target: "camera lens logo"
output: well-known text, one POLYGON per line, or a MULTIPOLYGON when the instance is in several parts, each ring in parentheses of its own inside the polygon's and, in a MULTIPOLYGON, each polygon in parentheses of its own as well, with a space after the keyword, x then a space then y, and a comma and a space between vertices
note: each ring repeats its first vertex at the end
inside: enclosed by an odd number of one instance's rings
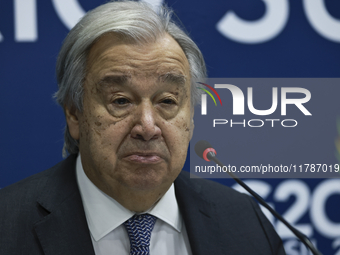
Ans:
MULTIPOLYGON (((206 94, 202 94, 201 97, 201 113, 202 115, 206 115, 207 113, 207 96, 206 94)), ((207 84, 199 82, 196 82, 210 89, 217 97, 222 107, 222 102, 220 97, 219 95, 214 88, 207 84)), ((197 88, 202 90, 208 94, 213 100, 215 104, 216 107, 217 105, 216 101, 215 99, 211 92, 210 92, 206 89, 198 87, 197 88)))

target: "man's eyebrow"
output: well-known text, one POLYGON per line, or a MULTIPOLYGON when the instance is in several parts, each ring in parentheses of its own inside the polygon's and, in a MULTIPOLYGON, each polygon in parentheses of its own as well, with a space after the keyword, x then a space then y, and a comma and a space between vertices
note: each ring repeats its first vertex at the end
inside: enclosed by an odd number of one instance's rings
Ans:
POLYGON ((183 74, 171 73, 170 72, 159 76, 159 81, 164 83, 167 82, 173 83, 181 85, 185 85, 186 83, 186 76, 182 75, 183 74))
POLYGON ((98 85, 101 87, 106 85, 119 84, 121 85, 127 83, 130 79, 131 77, 128 75, 122 74, 118 74, 116 75, 107 75, 103 77, 103 78, 99 80, 98 85))

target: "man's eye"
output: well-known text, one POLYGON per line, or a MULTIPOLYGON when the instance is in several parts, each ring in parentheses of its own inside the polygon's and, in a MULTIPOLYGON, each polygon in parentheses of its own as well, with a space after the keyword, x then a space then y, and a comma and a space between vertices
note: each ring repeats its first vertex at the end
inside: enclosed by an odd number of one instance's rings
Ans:
POLYGON ((161 101, 163 102, 161 103, 168 104, 174 104, 175 102, 171 99, 165 99, 161 101))
POLYGON ((124 105, 129 103, 129 100, 125 98, 119 98, 115 100, 114 99, 113 103, 119 105, 124 105))

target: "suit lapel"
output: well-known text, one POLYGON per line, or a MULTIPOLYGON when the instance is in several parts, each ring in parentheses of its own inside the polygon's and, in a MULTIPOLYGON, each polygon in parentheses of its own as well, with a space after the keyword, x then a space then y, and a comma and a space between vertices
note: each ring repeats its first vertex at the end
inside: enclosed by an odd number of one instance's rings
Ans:
POLYGON ((175 188, 176 196, 182 216, 184 220, 189 240, 191 246, 192 254, 196 255, 217 254, 237 254, 237 241, 233 237, 232 229, 236 226, 229 228, 221 228, 220 221, 224 223, 224 226, 232 225, 238 223, 228 222, 228 215, 221 215, 218 212, 218 205, 217 205, 205 196, 205 192, 209 192, 209 190, 205 190, 197 181, 195 178, 189 178, 189 174, 185 173, 181 173, 175 182, 175 188), (225 250, 227 246, 227 251, 225 250))
POLYGON ((35 223, 34 228, 43 250, 46 255, 73 255, 77 254, 86 255, 94 255, 94 252, 90 235, 86 220, 81 198, 77 184, 75 170, 76 155, 72 155, 56 166, 54 172, 50 177, 46 185, 45 191, 38 200, 38 204, 46 210, 47 214, 43 219, 35 223))
POLYGON ((216 243, 218 235, 213 237, 215 240, 211 243, 211 233, 215 233, 218 232, 219 227, 214 217, 215 215, 216 205, 203 199, 201 193, 201 187, 195 183, 195 180, 191 180, 181 173, 175 182, 175 188, 176 196, 182 216, 184 220, 190 243, 192 254, 198 255, 215 254, 221 254, 216 243))

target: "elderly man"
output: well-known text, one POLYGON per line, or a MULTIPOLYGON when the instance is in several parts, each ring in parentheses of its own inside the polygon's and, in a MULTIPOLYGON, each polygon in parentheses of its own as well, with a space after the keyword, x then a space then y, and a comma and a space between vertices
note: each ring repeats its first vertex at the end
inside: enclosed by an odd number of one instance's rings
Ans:
POLYGON ((195 44, 171 19, 171 12, 164 8, 157 14, 147 5, 140 2, 109 2, 90 12, 73 28, 67 37, 60 52, 57 64, 57 72, 59 88, 56 98, 64 110, 67 124, 63 154, 71 154, 68 158, 52 168, 6 188, 0 191, 0 254, 7 254, 163 254, 284 254, 281 241, 270 224, 250 197, 238 193, 226 187, 204 180, 190 180, 187 174, 181 172, 193 130, 193 107, 199 95, 195 88, 195 81, 205 77, 205 66, 202 55, 195 44))

